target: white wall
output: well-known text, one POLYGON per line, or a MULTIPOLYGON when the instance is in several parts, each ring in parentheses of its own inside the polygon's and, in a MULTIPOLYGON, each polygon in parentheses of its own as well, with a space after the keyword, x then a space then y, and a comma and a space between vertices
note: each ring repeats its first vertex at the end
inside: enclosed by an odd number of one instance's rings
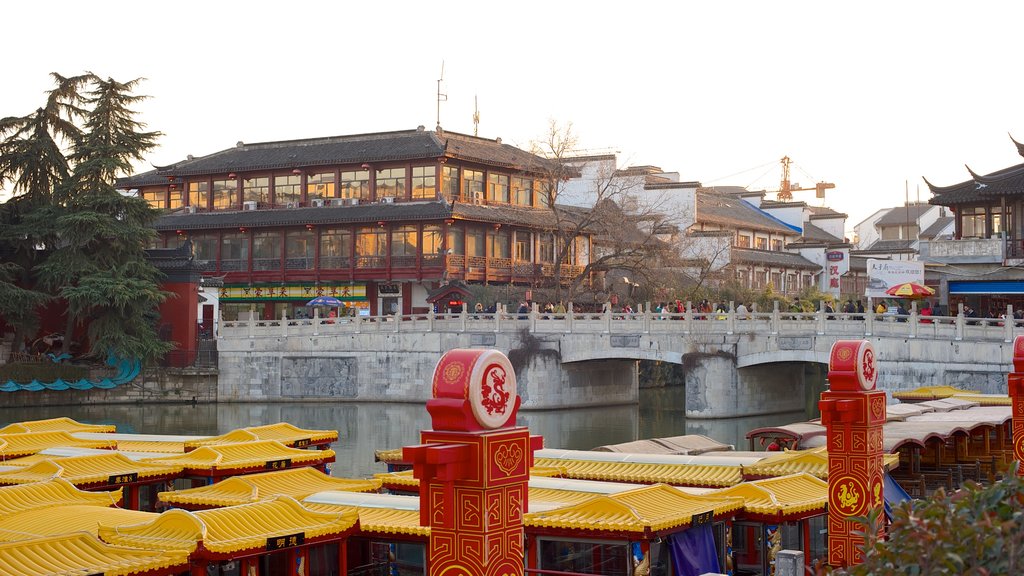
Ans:
POLYGON ((892 208, 885 208, 877 211, 863 221, 855 225, 854 229, 857 236, 856 249, 865 249, 881 238, 875 226, 876 222, 892 208))

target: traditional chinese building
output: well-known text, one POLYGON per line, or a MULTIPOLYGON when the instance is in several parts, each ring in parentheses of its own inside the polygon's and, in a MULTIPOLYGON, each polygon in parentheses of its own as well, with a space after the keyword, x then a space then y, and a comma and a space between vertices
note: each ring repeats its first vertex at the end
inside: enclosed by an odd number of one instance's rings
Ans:
MULTIPOLYGON (((547 160, 500 141, 420 128, 415 130, 251 144, 239 142, 235 147, 161 167, 119 181, 119 187, 136 190, 153 205, 168 212, 156 222, 161 247, 175 247, 191 239, 197 261, 205 262, 203 276, 224 280, 209 296, 217 300, 222 318, 234 319, 251 311, 261 318, 295 317, 313 313, 304 304, 318 295, 334 296, 345 304, 342 314, 426 313, 429 292, 450 281, 542 287, 554 277, 557 223, 543 196, 547 160)), ((591 238, 582 236, 573 242, 568 259, 560 263, 563 280, 578 276, 590 258, 591 238)), ((202 322, 214 322, 213 307, 204 307, 202 322)))

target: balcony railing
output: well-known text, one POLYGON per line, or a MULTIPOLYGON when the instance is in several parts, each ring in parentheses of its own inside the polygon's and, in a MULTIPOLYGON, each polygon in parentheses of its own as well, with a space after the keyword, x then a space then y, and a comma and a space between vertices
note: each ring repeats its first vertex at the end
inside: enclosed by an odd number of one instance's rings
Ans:
POLYGON ((951 264, 980 263, 1003 263, 1006 255, 1007 242, 999 237, 986 239, 980 238, 962 239, 920 240, 919 245, 919 253, 922 261, 951 264))

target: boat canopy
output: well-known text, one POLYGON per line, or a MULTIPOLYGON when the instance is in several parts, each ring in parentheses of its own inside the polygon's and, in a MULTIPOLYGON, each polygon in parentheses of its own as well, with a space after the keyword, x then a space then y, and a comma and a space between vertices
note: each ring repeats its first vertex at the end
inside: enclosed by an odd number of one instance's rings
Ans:
POLYGON ((86 505, 101 507, 115 506, 122 500, 122 488, 110 491, 86 491, 80 490, 67 480, 60 478, 54 478, 31 483, 0 487, 0 517, 31 509, 53 506, 86 505))
POLYGON ((761 519, 767 521, 793 521, 817 515, 825 514, 828 501, 828 482, 809 474, 802 473, 779 477, 745 482, 735 486, 712 492, 711 495, 737 497, 741 498, 744 503, 744 517, 751 519, 761 519))
POLYGON ((304 467, 232 477, 212 485, 189 489, 163 492, 158 493, 159 501, 176 506, 196 506, 219 507, 250 503, 282 495, 289 496, 301 500, 309 495, 328 490, 359 492, 374 492, 380 489, 381 481, 374 479, 352 479, 334 478, 312 467, 304 467))
POLYGON ((115 432, 116 428, 114 425, 98 425, 81 423, 66 417, 60 417, 56 418, 21 422, 10 424, 0 429, 0 434, 5 434, 29 432, 51 432, 55 431, 78 432, 94 432, 98 433, 115 432))
POLYGON ((679 436, 639 440, 630 442, 596 447, 594 451, 653 454, 696 455, 712 452, 730 451, 734 450, 734 445, 725 444, 704 435, 684 435, 679 436))
POLYGON ((113 440, 88 440, 76 438, 66 431, 47 431, 39 432, 12 433, 0 435, 0 459, 6 460, 37 453, 47 448, 60 447, 74 447, 108 449, 116 449, 117 443, 113 440))
POLYGON ((188 551, 180 550, 157 551, 148 546, 141 550, 109 545, 86 533, 76 533, 66 535, 30 539, 0 544, 0 573, 24 576, 46 576, 56 574, 103 574, 107 576, 125 576, 144 573, 148 576, 162 576, 189 571, 188 551))
POLYGON ((182 466, 189 472, 201 471, 208 472, 269 466, 273 463, 288 461, 286 467, 294 465, 308 466, 334 461, 334 450, 306 450, 287 447, 281 443, 273 440, 264 440, 201 447, 181 455, 147 460, 152 463, 182 466))
POLYGON ((314 430, 302 429, 288 423, 282 422, 268 425, 249 427, 237 429, 219 436, 193 440, 185 442, 186 451, 204 446, 208 446, 258 440, 275 440, 287 446, 292 446, 301 448, 310 445, 319 445, 332 443, 338 440, 338 432, 334 430, 314 430))
POLYGON ((150 521, 156 517, 157 513, 91 505, 65 505, 37 508, 3 516, 0 520, 0 541, 12 541, 79 532, 87 532, 95 537, 99 524, 116 525, 129 525, 150 521))
POLYGON ((116 477, 125 476, 133 476, 137 479, 166 477, 180 474, 183 470, 182 466, 152 462, 134 461, 117 452, 44 460, 18 470, 0 472, 0 484, 6 485, 30 483, 57 477, 65 479, 77 486, 92 484, 117 484, 122 482, 111 481, 116 477))

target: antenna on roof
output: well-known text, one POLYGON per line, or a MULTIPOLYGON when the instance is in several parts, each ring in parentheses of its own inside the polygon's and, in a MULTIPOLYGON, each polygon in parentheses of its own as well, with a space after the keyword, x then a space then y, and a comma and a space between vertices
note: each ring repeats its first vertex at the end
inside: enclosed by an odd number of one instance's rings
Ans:
POLYGON ((442 61, 441 72, 440 77, 437 81, 437 129, 441 129, 440 120, 440 103, 443 101, 447 101, 447 94, 443 94, 441 91, 441 83, 443 82, 444 68, 444 61, 442 61))
POLYGON ((480 116, 477 104, 477 97, 475 94, 474 99, 474 112, 473 116, 474 130, 474 136, 478 136, 478 127, 480 120, 480 116))

